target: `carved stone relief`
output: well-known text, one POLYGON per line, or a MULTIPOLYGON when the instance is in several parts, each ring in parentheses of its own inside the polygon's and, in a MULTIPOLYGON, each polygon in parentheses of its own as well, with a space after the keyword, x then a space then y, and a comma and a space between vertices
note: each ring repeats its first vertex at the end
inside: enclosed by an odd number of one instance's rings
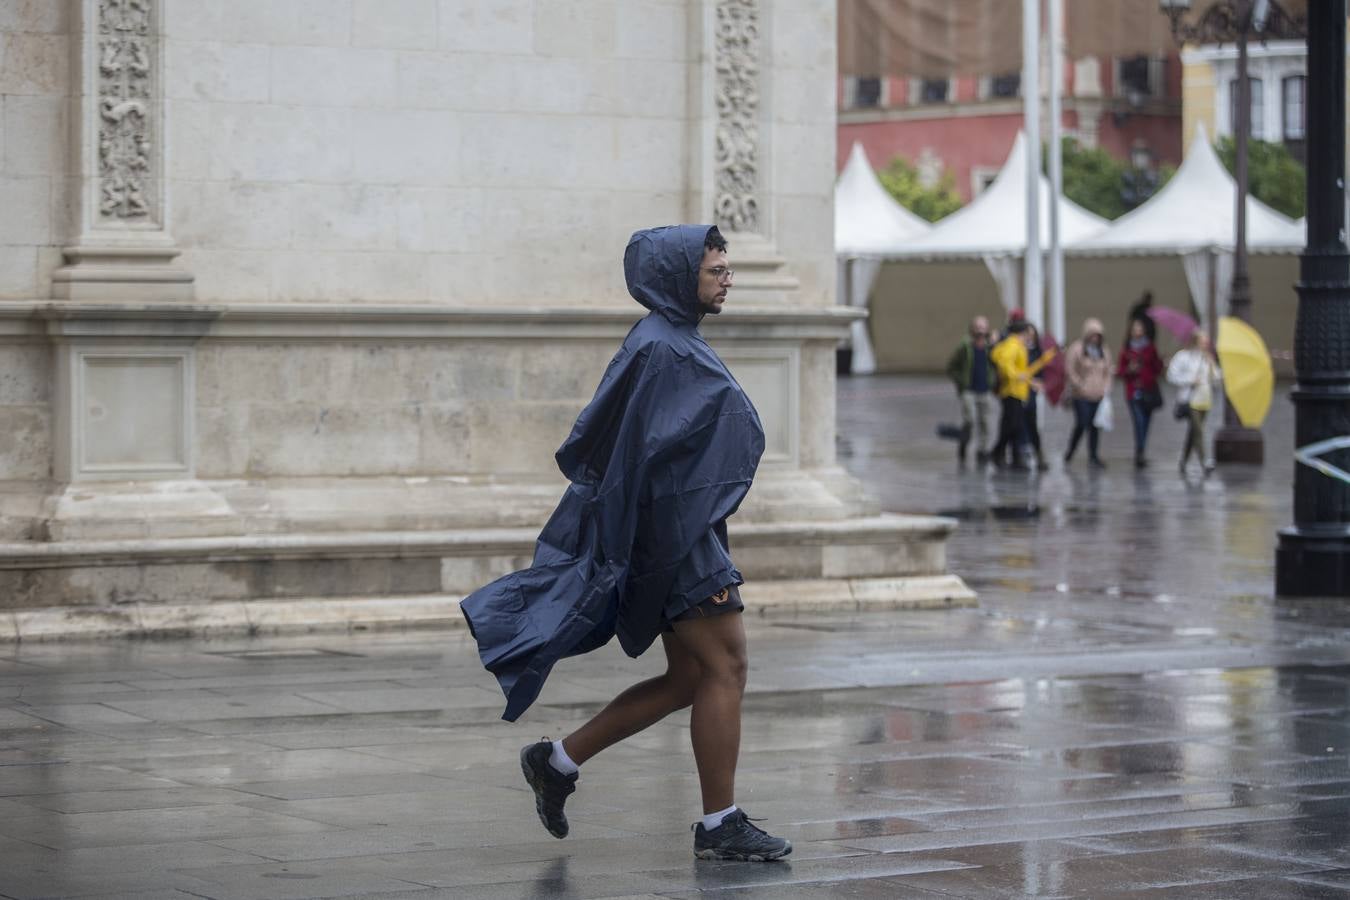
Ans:
POLYGON ((105 220, 142 220, 151 216, 153 181, 152 105, 154 40, 152 0, 98 0, 98 66, 97 79, 98 113, 97 148, 99 179, 99 217, 105 220))
POLYGON ((760 223, 758 191, 758 143, 760 37, 759 0, 719 0, 716 9, 715 57, 717 122, 715 136, 715 217, 718 224, 736 232, 758 232, 760 223))

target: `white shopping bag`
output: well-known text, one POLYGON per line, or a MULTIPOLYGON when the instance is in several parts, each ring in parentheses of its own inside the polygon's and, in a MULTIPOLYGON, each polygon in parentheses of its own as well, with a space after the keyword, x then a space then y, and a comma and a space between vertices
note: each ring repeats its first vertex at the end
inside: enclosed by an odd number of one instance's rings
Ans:
POLYGON ((1111 431, 1114 425, 1112 402, 1110 396, 1105 396, 1100 402, 1094 416, 1093 425, 1104 431, 1111 431))

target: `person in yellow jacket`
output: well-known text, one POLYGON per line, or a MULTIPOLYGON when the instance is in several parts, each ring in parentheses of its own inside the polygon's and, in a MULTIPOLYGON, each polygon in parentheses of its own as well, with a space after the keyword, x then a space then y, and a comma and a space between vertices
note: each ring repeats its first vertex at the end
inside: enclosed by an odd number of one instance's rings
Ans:
MULTIPOLYGON (((1033 339, 1029 324, 1024 321, 1015 321, 1009 327, 1009 335, 992 349, 990 359, 997 369, 999 380, 998 392, 1001 403, 1001 414, 999 439, 990 456, 997 467, 1005 463, 1007 450, 1011 447, 1015 450, 1022 444, 1022 436, 1025 426, 1025 409, 1031 390, 1033 377, 1054 358, 1055 352, 1049 349, 1033 364, 1028 364, 1028 349, 1033 339)), ((1019 458, 1014 460, 1011 468, 1020 471, 1028 469, 1025 462, 1019 458)))

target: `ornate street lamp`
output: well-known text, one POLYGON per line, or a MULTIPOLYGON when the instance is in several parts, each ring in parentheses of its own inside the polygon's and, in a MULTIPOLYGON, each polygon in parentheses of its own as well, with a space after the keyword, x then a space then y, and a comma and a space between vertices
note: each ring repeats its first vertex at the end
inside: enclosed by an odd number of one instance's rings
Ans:
POLYGON ((1276 558, 1276 594, 1287 597, 1350 597, 1350 255, 1346 246, 1345 173, 1347 0, 1313 0, 1308 4, 1307 133, 1307 244, 1300 260, 1299 300, 1295 340, 1296 384, 1292 392, 1295 412, 1294 526, 1280 530, 1276 558))
POLYGON ((1121 197, 1128 209, 1132 209, 1146 202, 1157 190, 1159 178, 1152 153, 1143 141, 1136 141, 1130 152, 1130 170, 1124 174, 1121 197))
MULTIPOLYGON (((1305 20, 1289 13, 1274 0, 1222 0, 1210 4, 1191 21, 1187 18, 1192 6, 1190 0, 1160 0, 1160 8, 1169 17, 1173 36, 1180 44, 1235 43, 1238 50, 1236 120, 1233 125, 1236 148, 1236 169, 1237 195, 1235 249, 1229 314, 1246 322, 1251 322, 1251 299, 1246 234, 1246 202, 1248 190, 1248 143, 1251 125, 1251 91, 1248 73, 1248 40, 1254 35, 1263 40, 1302 38, 1305 32, 1305 20)), ((1259 463, 1263 461, 1263 443, 1260 431, 1242 426, 1231 404, 1225 404, 1224 424, 1215 437, 1215 459, 1220 462, 1240 462, 1259 463)))

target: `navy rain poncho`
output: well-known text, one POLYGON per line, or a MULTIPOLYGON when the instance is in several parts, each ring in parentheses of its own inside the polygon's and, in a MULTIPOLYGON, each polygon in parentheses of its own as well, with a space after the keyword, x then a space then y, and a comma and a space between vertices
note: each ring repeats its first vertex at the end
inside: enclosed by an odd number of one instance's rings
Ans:
POLYGON ((681 225, 635 232, 625 251, 624 268, 629 293, 651 312, 632 328, 555 459, 571 483, 537 541, 532 567, 497 579, 461 602, 484 666, 496 676, 508 701, 503 718, 514 721, 535 701, 553 665, 561 658, 598 649, 617 634, 624 652, 636 658, 652 644, 668 620, 729 585, 743 582, 728 553, 725 522, 748 492, 765 444, 762 427, 752 403, 699 332, 698 278, 710 225, 681 225))

